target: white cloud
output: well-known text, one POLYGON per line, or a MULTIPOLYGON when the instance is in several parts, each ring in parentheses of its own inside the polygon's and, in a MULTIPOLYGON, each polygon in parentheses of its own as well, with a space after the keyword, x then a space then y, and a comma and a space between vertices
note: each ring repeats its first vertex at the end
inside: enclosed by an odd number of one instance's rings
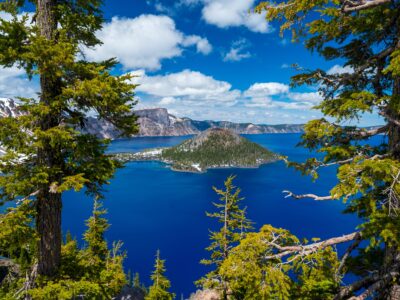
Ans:
POLYGON ((334 66, 330 68, 327 72, 327 74, 331 75, 336 74, 353 73, 354 71, 353 67, 347 66, 334 65, 334 66))
POLYGON ((244 93, 246 97, 257 98, 262 97, 266 97, 275 95, 284 94, 289 92, 289 87, 288 85, 276 82, 270 82, 266 83, 256 83, 254 84, 244 93))
POLYGON ((176 103, 177 99, 176 101, 176 98, 172 97, 165 97, 161 99, 159 103, 159 105, 163 106, 164 105, 168 105, 176 103))
POLYGON ((207 55, 212 52, 212 47, 208 40, 205 38, 201 38, 200 36, 192 35, 184 38, 182 45, 186 47, 195 45, 197 50, 197 52, 207 55))
MULTIPOLYGON (((25 24, 30 24, 33 16, 34 16, 34 13, 30 12, 21 12, 21 13, 17 15, 17 19, 20 20, 22 20, 23 17, 27 16, 28 18, 25 24)), ((11 21, 13 19, 12 15, 3 11, 0 11, 0 19, 7 21, 11 21)))
POLYGON ((291 91, 287 84, 276 82, 269 82, 255 83, 245 90, 234 89, 230 83, 192 70, 185 70, 175 73, 160 75, 147 75, 143 69, 130 73, 139 77, 134 77, 133 82, 139 84, 136 90, 141 99, 138 108, 147 108, 162 107, 166 108, 172 113, 180 117, 189 117, 196 120, 225 120, 239 122, 268 123, 299 123, 301 118, 308 120, 316 113, 311 108, 317 103, 319 95, 315 93, 303 93, 291 91))
POLYGON ((320 102, 323 100, 323 96, 318 92, 300 93, 292 92, 290 93, 289 94, 289 98, 295 101, 300 102, 308 102, 313 103, 315 104, 320 102))
POLYGON ((14 66, 10 68, 4 68, 0 67, 0 97, 5 97, 9 98, 22 97, 33 98, 37 96, 38 86, 34 81, 29 81, 26 76, 24 70, 14 66))
POLYGON ((93 49, 87 49, 85 52, 87 57, 92 60, 98 61, 116 57, 125 69, 146 68, 144 69, 155 70, 160 69, 162 60, 181 56, 184 48, 190 46, 196 46, 198 52, 208 54, 212 48, 207 39, 196 36, 187 36, 177 29, 174 20, 166 16, 146 15, 142 15, 134 19, 113 17, 111 22, 105 24, 103 28, 98 34, 99 38, 104 44, 93 49))
POLYGON ((249 51, 245 51, 245 49, 249 47, 249 45, 247 41, 243 39, 236 41, 232 44, 232 45, 229 51, 224 55, 223 60, 226 61, 236 61, 234 62, 240 61, 244 59, 252 57, 249 51))
POLYGON ((222 103, 234 103, 239 97, 241 93, 237 90, 232 90, 232 86, 227 82, 217 80, 210 76, 205 75, 199 72, 189 70, 185 70, 180 72, 164 75, 148 76, 141 70, 131 74, 139 76, 134 79, 134 82, 139 84, 136 91, 145 93, 149 95, 164 98, 164 103, 168 102, 172 103, 177 101, 171 101, 171 97, 177 98, 181 101, 191 102, 197 105, 205 102, 222 103))
POLYGON ((272 32, 273 30, 272 26, 266 21, 264 15, 251 12, 251 10, 254 6, 255 2, 254 0, 203 0, 204 4, 202 11, 202 18, 208 23, 221 28, 244 26, 253 32, 266 33, 272 32))

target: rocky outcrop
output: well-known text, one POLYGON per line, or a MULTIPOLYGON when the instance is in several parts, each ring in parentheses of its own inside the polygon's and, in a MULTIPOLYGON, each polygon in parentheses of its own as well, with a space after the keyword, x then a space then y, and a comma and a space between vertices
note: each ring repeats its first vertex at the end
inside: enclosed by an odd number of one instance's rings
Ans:
MULTIPOLYGON (((238 134, 252 134, 275 133, 297 133, 303 131, 303 125, 299 124, 267 125, 260 125, 249 123, 236 123, 224 121, 199 121, 186 118, 180 118, 173 115, 169 114, 167 110, 162 108, 158 108, 154 109, 147 109, 135 111, 135 112, 138 117, 138 122, 140 129, 138 136, 177 136, 194 135, 211 128, 221 128, 228 129, 238 134)), ((118 133, 113 127, 102 121, 92 118, 89 123, 93 130, 89 130, 90 133, 97 133, 98 136, 109 138, 118 138, 118 133)))
POLYGON ((18 116, 22 114, 18 108, 18 105, 14 100, 6 98, 0 98, 0 117, 14 117, 18 116))
POLYGON ((144 300, 145 298, 145 294, 144 290, 139 288, 127 286, 125 286, 122 290, 120 294, 114 298, 112 299, 117 300, 144 300))
POLYGON ((217 291, 208 289, 206 290, 199 290, 195 293, 190 296, 189 300, 219 300, 221 299, 217 291))
MULTIPOLYGON (((251 134, 274 133, 295 133, 303 131, 303 125, 284 124, 282 125, 260 125, 249 123, 236 123, 224 121, 199 121, 188 118, 180 118, 173 115, 163 108, 157 108, 153 109, 146 109, 134 111, 138 118, 138 122, 140 129, 138 136, 177 136, 194 135, 211 128, 221 128, 228 129, 238 134, 251 134)), ((120 135, 113 125, 106 121, 95 117, 89 117, 85 123, 85 127, 84 132, 94 134, 102 138, 117 139, 120 135)), ((7 117, 11 116, 15 117, 21 114, 18 109, 18 104, 11 99, 0 98, 0 116, 7 117)))

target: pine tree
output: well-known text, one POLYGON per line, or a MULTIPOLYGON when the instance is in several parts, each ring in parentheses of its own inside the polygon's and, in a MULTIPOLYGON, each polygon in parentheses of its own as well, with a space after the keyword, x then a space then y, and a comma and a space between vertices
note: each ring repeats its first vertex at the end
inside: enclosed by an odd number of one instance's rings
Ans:
POLYGON ((288 29, 292 31, 294 41, 302 41, 309 50, 317 52, 327 60, 341 60, 346 68, 343 72, 333 73, 321 69, 311 70, 304 69, 300 66, 295 66, 301 73, 292 78, 292 85, 296 86, 304 84, 317 85, 324 99, 317 107, 326 117, 314 120, 306 125, 301 145, 322 154, 324 159, 312 158, 302 164, 290 163, 304 173, 318 179, 318 170, 323 167, 336 166, 338 182, 331 190, 329 195, 321 196, 313 194, 297 195, 289 190, 287 195, 298 199, 309 198, 321 201, 326 200, 342 200, 346 202, 346 212, 356 214, 361 220, 356 232, 315 243, 290 248, 277 246, 277 256, 310 254, 304 249, 319 249, 341 243, 349 244, 336 274, 339 278, 349 273, 356 273, 360 278, 341 288, 335 299, 347 299, 356 293, 361 294, 356 298, 398 299, 400 295, 400 220, 399 216, 400 210, 400 69, 400 2, 396 0, 313 1, 303 0, 290 0, 275 4, 263 2, 257 8, 258 12, 266 11, 268 21, 282 20, 281 33, 288 29), (370 129, 351 126, 368 113, 380 114, 386 125, 370 129), (371 139, 381 134, 387 138, 371 139))
POLYGON ((49 280, 41 279, 38 285, 26 291, 34 300, 51 299, 73 299, 78 296, 90 299, 110 299, 116 296, 128 282, 123 267, 123 262, 125 255, 121 251, 122 244, 120 242, 114 243, 111 249, 108 248, 104 235, 109 225, 104 216, 106 212, 102 207, 99 199, 94 202, 94 207, 92 215, 86 222, 87 229, 84 235, 85 246, 81 249, 78 246, 77 240, 73 238, 67 233, 65 242, 62 246, 62 262, 58 277, 49 280))
POLYGON ((36 226, 39 237, 38 248, 38 274, 55 277, 59 270, 61 258, 61 226, 62 192, 73 189, 78 191, 85 187, 88 193, 95 196, 100 195, 102 185, 106 184, 119 165, 104 153, 107 143, 91 135, 79 133, 85 127, 87 114, 95 111, 99 118, 109 121, 124 134, 131 134, 137 131, 136 118, 131 112, 133 105, 133 90, 135 86, 129 83, 130 76, 113 77, 110 72, 117 62, 113 59, 98 63, 88 62, 81 58, 80 47, 93 47, 101 43, 94 34, 102 27, 103 17, 100 9, 102 0, 72 1, 42 0, 30 1, 37 9, 31 21, 28 15, 18 15, 26 2, 22 0, 8 0, 0 3, 0 11, 9 13, 12 17, 10 21, 0 19, 0 65, 6 67, 16 66, 25 70, 29 78, 38 77, 40 84, 39 100, 20 98, 20 109, 24 114, 16 118, 4 118, 0 120, 0 142, 6 149, 7 153, 0 158, 0 184, 2 201, 13 201, 19 198, 34 198, 36 210, 36 226))
POLYGON ((227 259, 232 248, 237 245, 239 241, 243 238, 246 231, 252 228, 251 222, 245 217, 246 209, 241 209, 239 204, 244 198, 239 197, 240 189, 234 186, 233 183, 235 176, 229 176, 224 183, 225 189, 223 190, 213 187, 214 191, 220 196, 220 203, 212 203, 219 210, 214 213, 206 213, 208 217, 217 219, 217 220, 222 226, 219 231, 211 232, 210 238, 212 242, 210 246, 205 249, 211 252, 210 259, 201 261, 202 264, 209 265, 214 265, 215 269, 197 283, 205 287, 219 288, 222 292, 223 298, 226 299, 228 291, 227 283, 224 278, 219 277, 219 268, 223 261, 227 259))
POLYGON ((165 266, 165 260, 160 259, 160 251, 158 250, 156 254, 155 264, 154 266, 154 270, 151 276, 151 279, 153 283, 151 287, 150 285, 149 291, 145 298, 147 300, 171 300, 175 298, 175 295, 169 291, 171 285, 169 280, 165 276, 166 269, 165 266))
POLYGON ((84 239, 87 244, 86 248, 84 252, 84 257, 83 261, 86 270, 90 270, 91 276, 99 276, 99 271, 104 268, 109 251, 104 235, 106 231, 109 227, 108 221, 103 217, 106 213, 106 209, 102 209, 102 206, 97 199, 94 202, 94 207, 92 215, 86 222, 87 228, 86 232, 84 234, 84 239))

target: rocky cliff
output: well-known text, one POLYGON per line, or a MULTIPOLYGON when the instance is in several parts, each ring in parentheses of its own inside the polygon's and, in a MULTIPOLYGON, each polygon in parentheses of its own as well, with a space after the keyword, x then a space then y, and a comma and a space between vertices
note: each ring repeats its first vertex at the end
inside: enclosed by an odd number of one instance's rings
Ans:
MULTIPOLYGON (((180 118, 173 115, 169 114, 167 110, 162 108, 157 108, 155 109, 149 109, 139 110, 135 112, 139 118, 138 122, 140 126, 140 131, 138 136, 180 136, 197 134, 211 128, 221 128, 228 129, 238 134, 251 134, 274 133, 297 133, 303 131, 303 125, 299 124, 267 125, 260 125, 249 123, 236 123, 224 121, 199 121, 186 118, 180 118)), ((89 131, 108 138, 115 138, 119 135, 114 129, 104 122, 103 122, 93 118, 90 122, 92 130, 89 131)))
MULTIPOLYGON (((163 108, 156 108, 154 109, 146 109, 134 111, 138 117, 138 122, 140 126, 140 131, 138 136, 181 136, 197 134, 210 128, 223 128, 228 129, 238 134, 284 133, 293 133, 302 132, 303 125, 288 124, 278 125, 260 125, 249 123, 236 123, 224 121, 198 121, 187 118, 180 118, 173 115, 163 108)), ((112 124, 94 117, 89 117, 86 123, 85 132, 91 133, 103 138, 115 139, 119 137, 119 133, 112 124)), ((16 116, 20 114, 17 103, 11 99, 0 98, 0 116, 16 116)))

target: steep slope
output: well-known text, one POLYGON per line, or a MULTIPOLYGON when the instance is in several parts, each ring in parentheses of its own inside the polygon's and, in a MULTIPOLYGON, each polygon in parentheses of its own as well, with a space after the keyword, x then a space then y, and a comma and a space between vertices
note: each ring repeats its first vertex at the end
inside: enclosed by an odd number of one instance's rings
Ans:
MULTIPOLYGON (((169 114, 167 110, 163 108, 157 108, 153 109, 147 109, 135 111, 139 118, 138 122, 140 126, 140 130, 138 136, 177 136, 194 135, 211 128, 222 128, 231 130, 238 134, 251 134, 274 133, 297 133, 303 131, 303 125, 299 124, 267 125, 258 125, 250 123, 236 123, 224 121, 198 121, 187 118, 180 118, 173 115, 169 114)), ((89 129, 86 131, 99 136, 113 139, 118 138, 118 133, 113 126, 105 122, 92 117, 89 121, 89 129)))
MULTIPOLYGON (((303 125, 294 125, 290 124, 278 125, 258 125, 250 123, 236 123, 224 121, 198 121, 187 118, 180 118, 170 114, 165 108, 156 108, 154 109, 146 109, 134 111, 138 117, 138 122, 140 126, 140 130, 138 136, 177 136, 194 135, 211 128, 222 128, 229 129, 236 133, 241 134, 281 133, 303 132, 303 125)), ((119 133, 112 124, 106 121, 98 119, 94 117, 89 117, 86 123, 86 127, 83 131, 86 133, 94 134, 102 138, 115 139, 119 137, 119 133)), ((21 114, 18 110, 18 105, 13 99, 0 98, 0 116, 17 116, 21 114)))

